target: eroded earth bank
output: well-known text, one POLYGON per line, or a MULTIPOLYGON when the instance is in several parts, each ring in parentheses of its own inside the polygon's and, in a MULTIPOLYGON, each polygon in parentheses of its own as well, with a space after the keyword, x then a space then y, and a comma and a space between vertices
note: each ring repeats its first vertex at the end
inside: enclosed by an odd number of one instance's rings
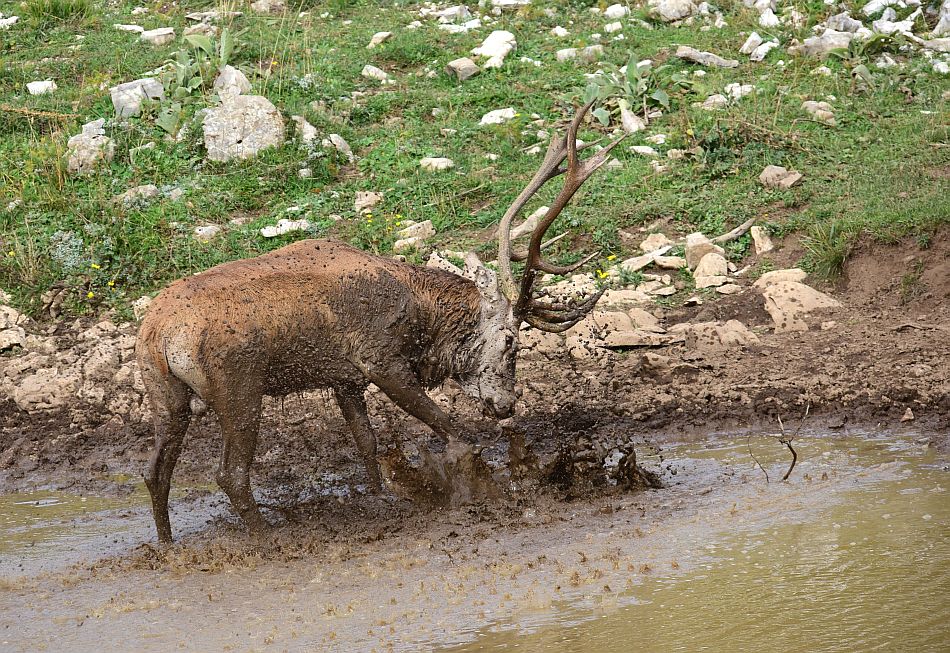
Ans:
MULTIPOLYGON (((869 247, 852 256, 843 280, 816 293, 796 271, 733 277, 736 293, 677 308, 643 308, 631 294, 608 294, 598 313, 564 338, 525 334, 519 371, 524 393, 517 417, 505 428, 482 424, 483 455, 512 497, 496 504, 445 510, 434 507, 411 481, 415 446, 434 446, 426 429, 393 408, 381 394, 370 394, 371 413, 397 493, 367 494, 362 464, 335 405, 319 393, 269 401, 255 465, 255 486, 275 529, 259 538, 246 535, 212 482, 221 439, 210 414, 194 419, 174 483, 172 517, 178 543, 158 549, 140 478, 152 441, 132 355, 134 324, 38 322, 4 312, 23 344, 0 360, 3 429, 0 438, 0 486, 4 490, 0 640, 10 650, 86 650, 92 642, 139 650, 299 650, 415 650, 474 641, 495 626, 525 629, 624 610, 638 589, 707 569, 724 537, 791 527, 848 502, 856 489, 912 479, 909 455, 927 470, 910 513, 922 513, 945 545, 944 496, 950 406, 950 244, 945 234, 923 250, 912 244, 869 247), (775 436, 783 430, 794 438, 799 460, 788 483, 779 482, 791 455, 775 436)), ((435 393, 451 410, 477 421, 473 405, 448 386, 435 393)), ((799 256, 793 241, 762 258, 781 271, 799 256)), ((937 581, 919 602, 925 609, 948 591, 937 581)), ((946 579, 946 550, 928 548, 946 579)), ((924 643, 940 642, 945 632, 923 628, 924 643)))

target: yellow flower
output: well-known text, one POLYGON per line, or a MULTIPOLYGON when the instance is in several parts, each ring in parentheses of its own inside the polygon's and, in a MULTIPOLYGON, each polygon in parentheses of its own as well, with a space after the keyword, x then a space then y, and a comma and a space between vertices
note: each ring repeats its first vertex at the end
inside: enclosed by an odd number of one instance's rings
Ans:
POLYGON ((91 268, 97 270, 101 269, 101 266, 95 263, 91 263, 91 268))
POLYGON ((15 257, 15 251, 12 250, 7 253, 8 258, 9 257, 15 257))
POLYGON ((689 128, 686 130, 686 134, 693 137, 694 133, 693 129, 689 128))
POLYGON ((608 256, 607 255, 607 260, 610 261, 611 261, 617 258, 617 255, 613 254, 608 256))
POLYGON ((608 275, 607 273, 599 269, 598 268, 597 273, 597 274, 600 279, 605 279, 608 275))
POLYGON ((108 283, 109 288, 110 287, 114 287, 115 283, 115 281, 114 280, 110 280, 108 283))
POLYGON ((88 299, 91 299, 95 297, 95 295, 92 291, 88 291, 86 296, 87 296, 88 299))

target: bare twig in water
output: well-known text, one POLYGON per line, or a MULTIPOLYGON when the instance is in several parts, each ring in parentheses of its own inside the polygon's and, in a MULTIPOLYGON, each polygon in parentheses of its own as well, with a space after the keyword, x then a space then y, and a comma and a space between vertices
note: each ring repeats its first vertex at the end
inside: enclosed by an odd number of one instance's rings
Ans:
POLYGON ((778 440, 789 449, 792 454, 792 460, 789 468, 781 480, 785 481, 788 479, 796 464, 797 460, 797 453, 792 445, 792 441, 797 437, 801 430, 810 411, 810 402, 806 405, 806 409, 798 428, 791 436, 787 436, 780 416, 778 419, 782 433, 778 440))
POLYGON ((747 438, 747 445, 749 453, 753 460, 756 464, 764 473, 767 484, 770 482, 768 473, 758 460, 754 454, 751 447, 751 433, 747 438))
MULTIPOLYGON (((777 417, 781 432, 782 433, 773 435, 778 438, 779 442, 787 447, 792 455, 792 460, 788 469, 782 478, 782 481, 787 481, 791 474, 797 462, 797 453, 792 444, 793 440, 797 437, 803 427, 808 415, 810 411, 810 401, 806 406, 806 410, 798 427, 794 433, 790 435, 786 434, 784 424, 780 415, 777 417)), ((760 468, 765 476, 767 484, 771 481, 767 471, 754 454, 751 445, 751 433, 747 438, 747 445, 750 456, 758 467, 760 468)))

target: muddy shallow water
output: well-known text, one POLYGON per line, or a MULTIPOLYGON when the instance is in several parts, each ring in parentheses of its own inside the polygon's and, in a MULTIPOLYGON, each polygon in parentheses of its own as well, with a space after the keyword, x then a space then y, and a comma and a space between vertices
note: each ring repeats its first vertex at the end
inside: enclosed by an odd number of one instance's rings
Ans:
MULTIPOLYGON (((253 540, 235 528, 206 523, 210 515, 228 512, 218 495, 207 491, 180 495, 173 516, 185 540, 158 564, 144 566, 141 542, 154 538, 149 516, 137 490, 125 497, 14 496, 0 500, 0 650, 246 650, 411 651, 441 648, 457 651, 801 650, 946 650, 950 645, 950 481, 946 460, 928 447, 925 433, 806 435, 795 441, 800 459, 788 484, 777 481, 788 467, 788 452, 768 436, 725 435, 638 452, 643 465, 661 473, 667 486, 659 490, 564 503, 544 500, 515 507, 500 515, 469 510, 424 514, 371 536, 317 538, 315 530, 281 529, 264 540, 253 540), (750 445, 772 478, 769 484, 749 456, 750 445), (89 565, 90 558, 112 556, 106 564, 89 565)), ((353 503, 350 520, 363 520, 365 496, 339 496, 339 505, 353 503)))

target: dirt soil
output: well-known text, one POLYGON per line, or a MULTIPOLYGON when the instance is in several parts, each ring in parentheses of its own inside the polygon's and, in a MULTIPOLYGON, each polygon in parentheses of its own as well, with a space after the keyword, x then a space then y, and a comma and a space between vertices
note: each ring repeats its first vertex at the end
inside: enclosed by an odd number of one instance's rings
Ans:
MULTIPOLYGON (((517 416, 505 431, 490 423, 482 423, 487 458, 503 468, 512 436, 538 456, 569 449, 575 462, 589 449, 609 451, 629 440, 641 443, 734 427, 776 428, 778 418, 794 423, 808 410, 808 425, 835 428, 896 423, 911 417, 934 432, 950 431, 950 234, 943 232, 924 250, 911 241, 891 246, 863 244, 851 258, 844 278, 829 291, 845 306, 826 315, 814 315, 808 332, 776 334, 755 289, 695 306, 657 310, 665 326, 683 322, 738 319, 757 333, 762 344, 738 348, 676 345, 650 349, 640 348, 589 360, 560 359, 522 361, 518 370, 525 393, 517 416)), ((0 405, 0 490, 10 492, 37 488, 109 489, 113 482, 100 480, 115 474, 140 475, 152 444, 149 425, 131 426, 114 417, 98 424, 97 415, 27 414, 8 401, 0 405)), ((363 471, 356 449, 332 399, 319 393, 268 400, 255 467, 257 486, 274 490, 316 475, 333 474, 361 483, 363 471)), ((205 484, 211 481, 221 442, 213 414, 194 419, 176 475, 176 483, 205 484)), ((381 393, 368 398, 383 451, 409 450, 431 438, 426 428, 394 408, 381 393)), ((437 397, 446 407, 477 422, 477 407, 450 387, 437 397)), ((576 469, 545 469, 560 476, 562 488, 582 479, 596 485, 599 480, 569 478, 576 469)), ((772 254, 776 267, 786 263, 783 247, 772 254)))

